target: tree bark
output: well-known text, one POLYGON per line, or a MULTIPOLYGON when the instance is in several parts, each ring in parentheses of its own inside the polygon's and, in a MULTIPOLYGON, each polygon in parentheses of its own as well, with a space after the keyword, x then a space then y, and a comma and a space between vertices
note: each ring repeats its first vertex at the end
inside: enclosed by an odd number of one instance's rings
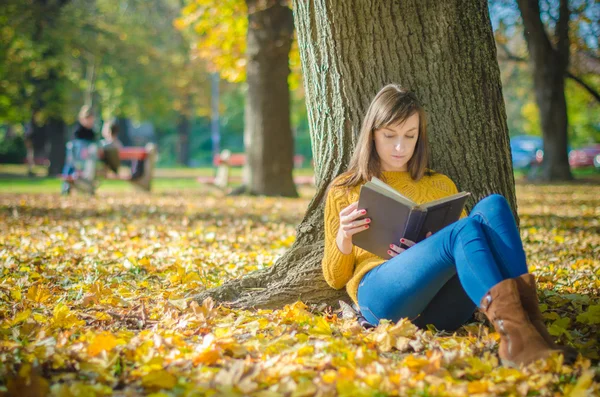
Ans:
POLYGON ((54 117, 49 120, 44 127, 45 128, 49 143, 49 157, 50 165, 48 169, 48 176, 57 176, 61 174, 64 166, 66 153, 66 124, 62 118, 58 117, 54 117))
POLYGON ((359 0, 295 0, 294 10, 303 70, 310 129, 316 172, 317 192, 297 230, 297 241, 285 255, 271 268, 225 283, 222 287, 200 293, 199 301, 209 296, 235 307, 275 308, 300 299, 307 303, 336 304, 339 299, 349 300, 345 292, 332 289, 324 281, 321 268, 324 235, 323 214, 327 186, 334 178, 345 170, 351 156, 364 113, 375 94, 386 83, 397 82, 415 91, 424 104, 429 118, 429 135, 432 148, 432 168, 449 176, 459 188, 474 193, 469 208, 476 201, 494 192, 501 193, 508 199, 516 215, 516 201, 505 111, 494 40, 486 1, 464 2, 460 0, 409 0, 393 1, 382 0, 366 2, 359 0))
POLYGON ((188 116, 184 114, 180 114, 177 127, 178 135, 178 142, 177 155, 178 163, 185 166, 189 165, 190 154, 189 147, 189 142, 191 126, 190 120, 188 116))
POLYGON ((248 10, 247 57, 247 79, 248 89, 245 113, 245 145, 248 167, 248 184, 247 189, 250 194, 278 196, 298 197, 292 174, 293 168, 293 140, 290 119, 290 104, 288 80, 289 70, 289 54, 293 37, 293 17, 291 9, 274 1, 269 1, 266 8, 260 5, 265 2, 255 0, 247 0, 248 10))
POLYGON ((48 170, 48 176, 55 176, 61 174, 65 159, 66 128, 62 113, 64 104, 63 91, 63 85, 65 78, 62 72, 62 63, 54 62, 61 50, 56 43, 46 36, 47 30, 55 28, 54 23, 63 8, 69 0, 50 1, 46 0, 35 0, 33 4, 33 40, 37 43, 47 43, 41 55, 41 61, 50 65, 51 62, 55 64, 48 67, 48 71, 45 78, 31 77, 34 86, 32 112, 32 127, 35 132, 42 132, 45 140, 49 145, 48 156, 51 164, 48 170), (40 123, 39 119, 45 120, 40 123))
POLYGON ((565 92, 565 77, 569 63, 569 47, 570 43, 568 34, 569 10, 567 0, 560 0, 559 18, 556 25, 555 34, 556 43, 554 47, 547 34, 540 16, 539 0, 517 0, 524 24, 524 34, 530 56, 530 62, 533 72, 536 101, 539 109, 544 145, 544 157, 542 168, 541 179, 547 181, 573 180, 568 161, 568 122, 565 92))

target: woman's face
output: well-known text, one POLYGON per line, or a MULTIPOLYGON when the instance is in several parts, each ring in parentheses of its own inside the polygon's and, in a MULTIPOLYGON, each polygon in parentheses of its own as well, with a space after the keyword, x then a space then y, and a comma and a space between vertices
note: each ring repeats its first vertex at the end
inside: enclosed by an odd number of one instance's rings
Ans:
POLYGON ((419 134, 419 114, 415 113, 399 124, 379 129, 374 132, 374 139, 376 150, 381 162, 381 171, 408 171, 408 162, 413 156, 419 134))

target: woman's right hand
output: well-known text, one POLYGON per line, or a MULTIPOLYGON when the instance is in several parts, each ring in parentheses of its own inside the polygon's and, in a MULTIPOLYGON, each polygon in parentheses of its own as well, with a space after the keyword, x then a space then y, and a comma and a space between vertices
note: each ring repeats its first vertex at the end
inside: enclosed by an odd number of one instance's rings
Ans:
POLYGON ((338 248, 343 254, 350 254, 352 251, 352 236, 355 234, 368 229, 369 228, 370 218, 366 218, 358 220, 358 218, 366 215, 366 210, 358 210, 358 202, 354 202, 339 212, 339 223, 340 223, 336 240, 338 248))

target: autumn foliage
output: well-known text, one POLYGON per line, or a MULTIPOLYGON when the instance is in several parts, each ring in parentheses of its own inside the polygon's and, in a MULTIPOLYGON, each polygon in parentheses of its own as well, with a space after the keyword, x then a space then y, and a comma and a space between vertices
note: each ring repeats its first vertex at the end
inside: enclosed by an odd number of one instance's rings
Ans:
POLYGON ((564 366, 559 355, 520 370, 500 367, 496 354, 499 337, 482 319, 475 319, 454 334, 418 329, 405 318, 396 324, 384 323, 372 330, 363 330, 350 315, 324 307, 308 307, 300 302, 275 310, 239 311, 221 307, 208 300, 199 305, 190 298, 199 291, 222 284, 225 280, 271 265, 295 240, 295 228, 309 202, 308 195, 301 199, 229 198, 209 194, 165 193, 152 196, 102 192, 99 197, 0 194, 0 267, 0 391, 16 395, 55 395, 60 396, 126 394, 178 395, 277 396, 342 395, 347 396, 422 395, 459 396, 479 394, 592 396, 600 393, 599 353, 600 323, 600 189, 596 186, 517 186, 521 228, 530 268, 537 278, 543 313, 551 333, 582 353, 574 366, 564 366))

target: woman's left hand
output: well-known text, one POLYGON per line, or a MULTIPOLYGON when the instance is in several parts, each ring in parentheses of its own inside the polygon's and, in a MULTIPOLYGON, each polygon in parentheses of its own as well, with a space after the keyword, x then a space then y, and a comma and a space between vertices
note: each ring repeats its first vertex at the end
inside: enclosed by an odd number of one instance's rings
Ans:
MULTIPOLYGON (((401 248, 401 247, 394 244, 390 244, 390 249, 388 250, 388 254, 393 257, 394 257, 403 252, 409 248, 401 248)), ((404 239, 400 239, 400 243, 410 248, 416 244, 415 242, 402 238, 404 239)), ((426 238, 430 237, 433 233, 429 232, 426 234, 426 238)))

